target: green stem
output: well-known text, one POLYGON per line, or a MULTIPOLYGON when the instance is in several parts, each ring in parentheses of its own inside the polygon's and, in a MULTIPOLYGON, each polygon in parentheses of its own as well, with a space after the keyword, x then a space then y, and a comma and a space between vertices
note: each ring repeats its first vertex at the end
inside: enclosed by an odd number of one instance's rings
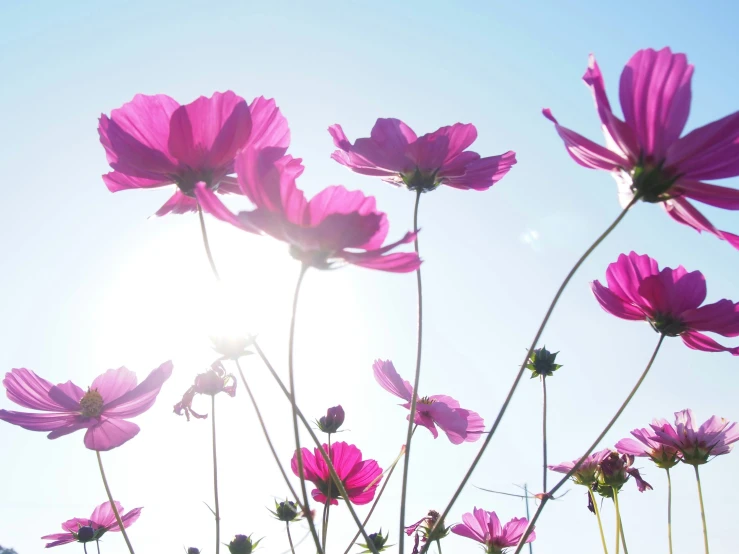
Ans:
POLYGON ((620 548, 621 538, 620 534, 621 526, 621 522, 619 506, 618 501, 618 492, 616 488, 612 486, 614 504, 615 508, 616 526, 616 532, 615 537, 616 543, 615 554, 619 554, 620 548))
POLYGON ((292 554, 295 554, 295 550, 292 538, 291 539, 291 534, 289 524, 289 522, 286 522, 287 535, 290 546, 290 547, 292 554))
POLYGON ((628 405, 642 384, 653 364, 656 358, 665 336, 661 333, 658 342, 643 372, 625 400, 606 426, 589 448, 573 467, 542 499, 538 508, 523 534, 516 549, 512 554, 519 554, 521 551, 526 540, 534 528, 535 523, 543 511, 548 501, 569 479, 581 466, 609 431, 628 405))
POLYGON ((668 487, 668 506, 667 510, 668 530, 668 534, 669 554, 673 554, 671 524, 672 516, 671 518, 672 495, 671 477, 669 468, 666 468, 668 487))
MULTIPOLYGON (((517 387, 520 382, 530 358, 562 294, 574 275, 588 257, 618 225, 638 199, 634 197, 613 222, 595 241, 578 260, 567 275, 557 291, 524 357, 514 381, 484 442, 479 451, 438 521, 444 521, 464 488, 491 441, 511 401, 517 387)), ((427 552, 428 542, 421 551, 421 554, 427 552)), ((516 554, 521 551, 517 548, 516 554)), ((529 530, 524 539, 528 537, 529 530)), ((541 507, 547 502, 542 502, 541 507)))
POLYGON ((442 554, 442 548, 441 550, 440 540, 437 539, 436 543, 437 541, 438 554, 442 554))
POLYGON ((709 554, 709 548, 707 527, 705 513, 701 484, 698 466, 694 464, 694 467, 697 483, 699 497, 701 516, 703 531, 705 554, 709 554))
POLYGON ((120 530, 124 538, 130 554, 134 554, 134 551, 127 534, 119 513, 115 505, 107 480, 103 467, 100 452, 96 450, 97 459, 101 475, 106 492, 106 493, 120 530))
POLYGON ((198 201, 197 208, 200 224, 203 243, 208 260, 212 271, 216 279, 216 280, 220 281, 220 276, 215 264, 213 256, 210 247, 203 214, 201 206, 198 201))
POLYGON ((82 543, 83 545, 84 554, 88 554, 87 551, 86 547, 86 543, 82 543))
MULTIPOLYGON (((322 535, 322 546, 325 553, 326 548, 327 534, 331 502, 331 485, 332 483, 330 479, 327 485, 327 500, 324 506, 324 513, 322 535)), ((328 437, 328 449, 329 457, 331 457, 331 435, 329 432, 328 437)))
MULTIPOLYGON (((417 401, 417 392, 419 388, 421 365, 423 326, 423 304, 421 271, 420 267, 416 270, 417 286, 417 341, 416 364, 408 424, 401 490, 400 511, 399 546, 399 554, 403 554, 404 550, 405 526, 405 511, 407 499, 407 488, 411 447, 411 442, 415 420, 417 401)), ((413 232, 418 234, 418 212, 422 192, 419 188, 416 195, 413 220, 413 232)), ((415 252, 419 255, 419 243, 417 234, 414 241, 415 252)))
POLYGON ((593 504, 599 528, 600 536, 604 552, 604 554, 608 554, 608 552, 600 512, 597 501, 593 492, 589 487, 588 491, 591 498, 591 501, 593 504))
POLYGON ((214 504, 215 512, 216 547, 215 550, 216 554, 219 554, 220 544, 220 515, 219 506, 218 483, 217 457, 216 440, 216 426, 215 403, 215 395, 211 395, 212 405, 211 413, 212 427, 212 445, 213 467, 214 504))
POLYGON ((97 554, 100 554, 99 540, 96 540, 96 542, 97 554))
POLYGON ((543 484, 542 491, 547 491, 547 475, 548 471, 547 460, 547 400, 546 379, 546 375, 541 375, 542 387, 543 402, 542 417, 542 437, 543 459, 543 484))

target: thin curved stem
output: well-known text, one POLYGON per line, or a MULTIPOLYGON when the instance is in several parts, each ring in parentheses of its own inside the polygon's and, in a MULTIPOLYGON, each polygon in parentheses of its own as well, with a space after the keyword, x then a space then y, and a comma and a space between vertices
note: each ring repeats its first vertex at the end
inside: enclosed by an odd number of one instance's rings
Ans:
POLYGON ((220 515, 219 506, 218 483, 217 457, 216 438, 216 426, 215 403, 215 395, 211 395, 212 405, 211 411, 212 433, 212 446, 213 468, 214 503, 215 528, 216 532, 216 544, 215 553, 219 554, 220 546, 220 515))
POLYGON ((547 459, 547 399, 546 380, 546 376, 544 373, 541 377, 542 385, 542 395, 543 399, 542 412, 542 438, 543 460, 543 484, 542 491, 547 491, 547 474, 548 470, 547 459))
POLYGON ((300 502, 297 494, 291 483, 287 474, 282 464, 270 437, 256 400, 246 379, 238 359, 234 359, 238 371, 251 402, 256 414, 266 441, 270 450, 283 478, 293 497, 304 513, 304 508, 300 502))
POLYGON ((706 519, 703 498, 702 489, 699 472, 698 466, 694 464, 693 468, 694 467, 697 483, 699 497, 701 517, 702 523, 704 542, 705 554, 709 554, 709 546, 706 519))
POLYGON ((291 535, 290 529, 289 526, 289 522, 286 522, 287 535, 290 546, 290 547, 292 554, 295 554, 295 550, 291 535))
POLYGON ((538 508, 522 536, 516 549, 512 554, 519 554, 525 541, 533 530, 535 523, 549 500, 557 490, 563 486, 567 481, 580 467, 585 460, 593 451, 616 422, 640 387, 652 366, 656 358, 665 337, 665 335, 661 334, 657 344, 643 372, 625 400, 606 426, 589 448, 573 467, 542 499, 538 508))
POLYGON ((82 542, 83 546, 84 554, 88 554, 87 551, 86 547, 86 543, 82 542))
POLYGON ((618 492, 616 488, 612 486, 614 504, 615 508, 615 523, 616 527, 615 538, 616 543, 615 550, 615 554, 619 554, 621 541, 620 530, 621 532, 621 522, 619 506, 618 501, 618 492))
MULTIPOLYGON (((580 267, 589 256, 618 225, 638 199, 635 197, 621 212, 613 222, 595 241, 578 260, 567 275, 557 291, 525 355, 512 385, 481 448, 438 521, 443 521, 447 516, 464 488, 491 441, 511 401, 515 391, 522 377, 529 359, 535 348, 562 294, 572 278, 580 267)), ((422 554, 428 549, 428 542, 422 550, 422 554)))
MULTIPOLYGON (((306 430, 309 434, 321 456, 326 464, 334 484, 337 486, 338 494, 344 498, 348 498, 348 494, 343 484, 337 474, 333 464, 307 419, 296 405, 296 411, 306 430)), ((291 401, 291 395, 272 365, 258 344, 255 339, 253 345, 258 354, 287 399, 291 401)), ((369 537, 350 501, 346 505, 354 521, 373 554, 379 554, 369 537)), ((318 536, 314 535, 314 540, 318 536)))
POLYGON ((591 501, 594 507, 596 517, 598 523, 600 536, 604 552, 604 554, 608 554, 608 551, 601 518, 600 511, 598 504, 593 492, 589 487, 588 491, 591 498, 591 501))
POLYGON ((95 450, 99 467, 105 490, 117 523, 127 545, 130 554, 134 554, 134 551, 118 511, 115 505, 107 480, 102 463, 100 451, 95 450))
MULTIPOLYGON (((399 554, 403 554, 404 550, 405 520, 405 510, 407 499, 407 488, 412 435, 415 418, 417 402, 417 392, 419 387, 421 366, 423 327, 423 303, 421 269, 416 269, 417 287, 417 341, 416 364, 407 433, 405 454, 404 458, 400 506, 399 527, 399 554)), ((419 188, 416 195, 413 220, 413 232, 418 234, 418 216, 420 200, 422 192, 419 188)), ((414 241, 415 252, 419 255, 419 242, 417 234, 414 241)))
POLYGON ((671 513, 672 501, 672 492, 671 477, 669 468, 666 468, 668 487, 668 503, 667 512, 668 534, 669 554, 673 554, 671 524, 672 517, 671 513))
POLYGON ((211 250, 206 229, 204 218, 201 206, 198 201, 197 207, 203 243, 208 260, 212 271, 216 279, 220 281, 220 276, 215 264, 211 250))
MULTIPOLYGON (((294 378, 294 341, 297 307, 301 285, 308 268, 307 264, 302 264, 296 285, 294 295, 290 328, 288 351, 288 361, 289 381, 290 391, 289 398, 291 402, 293 426, 298 474, 300 483, 304 509, 311 530, 315 532, 315 526, 310 515, 310 504, 308 498, 304 469, 304 464, 299 433, 294 378)), ((323 550, 317 532, 313 536, 318 552, 322 554, 323 550)))
POLYGON ((96 542, 97 554, 100 554, 99 540, 96 540, 96 542))

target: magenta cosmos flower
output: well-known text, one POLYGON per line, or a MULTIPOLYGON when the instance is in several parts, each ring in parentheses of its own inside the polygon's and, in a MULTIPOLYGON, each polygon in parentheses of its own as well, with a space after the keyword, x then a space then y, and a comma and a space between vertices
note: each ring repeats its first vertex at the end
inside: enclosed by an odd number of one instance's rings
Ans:
POLYGON ((652 203, 660 203, 670 217, 701 232, 705 230, 739 249, 739 236, 715 228, 687 199, 730 210, 739 210, 739 191, 703 182, 709 180, 729 178, 739 175, 739 111, 681 136, 690 111, 692 67, 684 54, 673 54, 668 47, 657 52, 651 49, 641 50, 631 58, 622 72, 619 94, 624 120, 619 119, 612 112, 601 73, 592 54, 583 79, 593 93, 606 143, 604 147, 560 125, 547 108, 543 114, 553 122, 571 157, 583 167, 610 171, 617 181, 621 203, 625 206, 635 198, 652 203))
MULTIPOLYGON (((616 443, 615 447, 619 452, 639 457, 649 457, 659 468, 668 469, 673 467, 679 462, 680 454, 676 448, 662 444, 653 430, 643 428, 631 430, 631 434, 636 440, 629 438, 623 439, 616 443)), ((651 425, 661 428, 664 426, 671 427, 669 423, 663 419, 654 419, 651 425)))
POLYGON ((86 392, 70 381, 55 386, 25 368, 15 369, 7 373, 3 382, 9 399, 23 407, 39 410, 46 413, 31 413, 0 410, 0 419, 33 431, 50 431, 48 438, 55 439, 85 428, 84 445, 91 450, 106 451, 120 446, 138 434, 140 427, 127 420, 148 410, 154 403, 162 385, 170 377, 173 367, 169 360, 153 371, 138 386, 136 375, 124 367, 109 370, 96 378, 86 392))
MULTIPOLYGON (((49 548, 74 542, 80 542, 84 543, 98 540, 107 532, 120 532, 120 528, 117 522, 111 504, 107 501, 96 507, 90 518, 74 518, 61 523, 65 533, 49 534, 40 538, 53 541, 45 545, 49 548)), ((124 514, 123 507, 116 500, 115 505, 124 527, 128 528, 139 518, 142 508, 135 508, 124 514)))
POLYGON ((384 181, 399 186, 406 186, 409 190, 427 192, 441 185, 462 189, 486 190, 503 178, 516 162, 515 153, 511 150, 502 155, 483 158, 475 152, 465 150, 477 139, 477 131, 474 125, 458 123, 419 137, 402 121, 390 118, 377 120, 369 138, 359 138, 352 146, 340 125, 336 124, 329 127, 334 143, 339 149, 332 154, 333 159, 357 173, 383 177, 384 181))
MULTIPOLYGON (((363 505, 371 502, 383 472, 375 460, 363 460, 361 451, 355 446, 342 442, 336 442, 331 445, 330 452, 327 444, 323 444, 323 449, 328 453, 337 474, 345 488, 351 502, 358 505, 363 505)), ((318 448, 312 453, 306 448, 301 448, 305 479, 312 482, 317 488, 312 491, 312 496, 317 502, 326 503, 329 492, 328 485, 330 480, 330 472, 318 448)), ((333 506, 338 504, 337 498, 342 497, 333 486, 330 492, 330 502, 333 506)), ((298 468, 297 453, 292 457, 291 468, 295 475, 299 477, 298 468)))
MULTIPOLYGON (((460 444, 464 442, 476 442, 484 431, 484 421, 476 412, 461 408, 458 401, 446 395, 433 395, 431 396, 417 397, 415 423, 427 428, 432 434, 434 438, 438 437, 437 426, 442 429, 453 444, 460 444)), ((376 360, 373 366, 374 375, 377 382, 387 391, 406 401, 403 407, 410 409, 413 392, 411 384, 400 377, 391 361, 376 360)))
POLYGON ((739 337, 739 304, 726 299, 701 306, 706 297, 706 285, 704 276, 698 271, 688 273, 682 266, 660 270, 656 261, 647 256, 631 252, 628 256, 622 253, 616 262, 609 265, 606 273, 607 287, 596 280, 590 285, 596 298, 604 310, 622 319, 648 321, 657 332, 670 337, 680 336, 688 348, 710 352, 726 351, 739 356, 739 347, 724 347, 700 331, 707 331, 727 337, 739 337))
POLYGON ((153 188, 175 184, 179 190, 155 213, 160 216, 170 213, 183 213, 194 211, 197 205, 194 195, 195 184, 202 181, 209 189, 224 193, 241 193, 234 179, 227 176, 234 172, 234 159, 238 150, 248 145, 268 149, 273 156, 280 157, 286 152, 290 138, 287 122, 273 101, 259 96, 249 105, 232 91, 216 93, 211 98, 201 97, 184 106, 166 95, 136 95, 132 101, 100 118, 98 131, 110 165, 115 170, 102 177, 110 192, 130 189, 153 188))
POLYGON ((364 267, 392 272, 409 272, 419 268, 420 260, 416 253, 385 254, 399 245, 414 241, 415 235, 409 232, 399 241, 383 246, 389 227, 386 215, 376 210, 375 199, 357 191, 349 191, 341 186, 328 187, 308 201, 296 185, 296 179, 303 171, 301 160, 286 156, 274 162, 270 151, 261 151, 255 148, 246 148, 237 155, 236 168, 240 189, 256 206, 256 210, 234 214, 202 182, 195 188, 196 196, 204 209, 218 218, 248 232, 266 234, 289 244, 291 255, 305 264, 321 269, 334 268, 337 262, 344 262, 364 267))
POLYGON ((739 440, 739 426, 735 423, 719 417, 713 416, 696 429, 692 410, 686 409, 675 413, 675 428, 668 424, 653 424, 652 428, 656 436, 656 440, 665 445, 676 449, 680 452, 683 461, 691 465, 699 465, 704 464, 712 457, 729 453, 733 449, 731 445, 739 440))
POLYGON ((198 374, 193 385, 185 392, 181 401, 174 405, 174 412, 178 415, 184 414, 189 422, 191 414, 194 418, 203 419, 207 418, 207 414, 202 415, 196 412, 192 408, 192 403, 196 394, 203 394, 213 396, 221 392, 226 394, 231 397, 235 397, 237 381, 235 377, 227 372, 220 361, 215 361, 205 373, 198 374))
MULTIPOLYGON (((487 554, 501 554, 505 548, 517 546, 527 527, 529 521, 525 518, 514 518, 502 526, 496 512, 489 512, 482 509, 474 508, 472 513, 467 513, 462 516, 463 523, 454 525, 451 529, 452 533, 475 540, 483 545, 487 554)), ((536 536, 533 530, 526 539, 526 543, 534 541, 536 536)))

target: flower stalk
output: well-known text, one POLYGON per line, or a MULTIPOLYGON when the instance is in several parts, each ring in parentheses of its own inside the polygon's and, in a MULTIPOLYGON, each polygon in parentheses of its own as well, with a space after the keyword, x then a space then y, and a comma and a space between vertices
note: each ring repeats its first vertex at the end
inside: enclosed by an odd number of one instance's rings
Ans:
POLYGON ((703 534, 705 551, 705 554, 709 554, 709 547, 707 526, 704 505, 701 482, 699 472, 698 465, 694 465, 698 491, 703 534))
POLYGON ((110 490, 104 470, 99 450, 95 450, 99 467, 105 490, 109 500, 111 508, 115 516, 117 522, 125 541, 130 554, 135 554, 133 548, 129 539, 120 515, 117 509, 110 490))

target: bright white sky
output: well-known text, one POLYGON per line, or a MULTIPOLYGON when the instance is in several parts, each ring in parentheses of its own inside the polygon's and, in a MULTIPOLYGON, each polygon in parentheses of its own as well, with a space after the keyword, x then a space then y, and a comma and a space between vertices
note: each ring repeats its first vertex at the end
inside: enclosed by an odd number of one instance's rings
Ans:
MULTIPOLYGON (((142 376, 170 357, 176 368, 153 409, 135 420, 143 429, 137 439, 103 456, 115 497, 127 508, 146 507, 129 534, 139 554, 174 552, 184 544, 212 553, 211 483, 209 423, 176 417, 170 411, 196 375, 213 359, 206 336, 225 321, 213 319, 214 288, 194 215, 147 219, 168 197, 169 191, 108 193, 99 176, 107 170, 95 119, 140 93, 166 92, 182 102, 229 87, 249 100, 260 94, 276 98, 292 127, 292 155, 303 157, 308 170, 298 184, 310 194, 336 182, 374 194, 391 219, 391 239, 411 228, 413 196, 370 178, 352 174, 328 159, 333 148, 326 127, 339 121, 351 139, 367 135, 376 117, 401 117, 420 134, 457 121, 476 123, 480 137, 474 148, 485 156, 515 149, 520 163, 492 190, 483 193, 440 190, 422 198, 421 215, 426 314, 421 394, 447 393, 492 422, 552 293, 575 259, 619 212, 612 178, 572 163, 540 109, 549 106, 562 123, 600 141, 592 99, 580 80, 589 52, 596 52, 614 105, 620 69, 637 48, 669 44, 696 64, 690 129, 736 110, 739 86, 726 55, 739 49, 730 13, 712 4, 700 13, 665 3, 624 2, 617 10, 573 0, 553 7, 479 3, 451 7, 441 3, 374 3, 371 14, 359 3, 313 6, 139 2, 111 5, 80 2, 0 8, 0 72, 8 86, 0 87, 0 172, 5 180, 0 246, 4 256, 0 300, 0 372, 24 366, 57 383, 70 379, 84 387, 107 368, 125 365, 142 376)), ((550 382, 550 461, 576 458, 601 429, 642 370, 658 338, 648 326, 614 319, 599 308, 587 287, 623 251, 647 252, 663 264, 705 271, 710 300, 738 297, 739 254, 726 244, 673 223, 658 207, 639 205, 573 280, 543 339, 565 365, 550 382)), ((404 378, 412 378, 415 348, 415 278, 351 268, 306 276, 295 344, 299 403, 311 419, 339 402, 346 408, 346 433, 339 435, 387 468, 405 439, 405 411, 371 377, 374 358, 391 358, 404 378)), ((81 433, 50 442, 41 434, 0 425, 0 543, 24 554, 41 552, 41 535, 57 532, 62 520, 87 516, 105 497, 93 453, 83 448, 81 433)), ((275 366, 285 375, 289 304, 298 269, 282 245, 244 234, 209 219, 214 253, 229 290, 227 323, 258 333, 275 366)), ((287 492, 267 450, 241 384, 235 399, 218 398, 223 534, 253 533, 270 553, 288 549, 283 527, 264 509, 287 492)), ((667 342, 642 390, 603 445, 610 446, 632 429, 690 406, 701 421, 715 414, 738 421, 736 358, 687 350, 677 338, 667 342)), ((471 484, 515 493, 523 482, 540 491, 540 387, 538 381, 525 381, 471 484)), ((412 459, 408 522, 444 506, 478 446, 454 446, 419 429, 412 459)), ((562 501, 551 504, 538 526, 535 554, 592 554, 600 549, 595 518, 586 511, 583 490, 572 490, 562 501)), ((662 471, 640 462, 655 491, 641 494, 628 484, 621 496, 625 529, 632 552, 665 552, 666 484, 662 471)), ((738 453, 712 462, 702 470, 712 554, 736 552, 734 496, 738 453)), ((692 468, 674 470, 674 539, 677 552, 700 552, 703 544, 692 468)), ((255 356, 244 363, 286 465, 292 454, 289 407, 255 356)), ((470 488, 452 511, 450 524, 475 506, 497 511, 504 521, 525 514, 523 502, 470 488)), ((398 480, 395 476, 370 526, 397 533, 398 480)), ((341 553, 354 528, 341 508, 332 512, 328 549, 341 553)), ((734 213, 704 210, 719 227, 739 232, 734 213)), ((445 552, 477 552, 472 541, 448 538, 445 552)), ((113 534, 102 545, 103 554, 124 553, 124 542, 113 534)), ((609 545, 613 544, 613 510, 604 506, 609 545)), ((14 409, 12 402, 0 397, 0 408, 14 409)))

